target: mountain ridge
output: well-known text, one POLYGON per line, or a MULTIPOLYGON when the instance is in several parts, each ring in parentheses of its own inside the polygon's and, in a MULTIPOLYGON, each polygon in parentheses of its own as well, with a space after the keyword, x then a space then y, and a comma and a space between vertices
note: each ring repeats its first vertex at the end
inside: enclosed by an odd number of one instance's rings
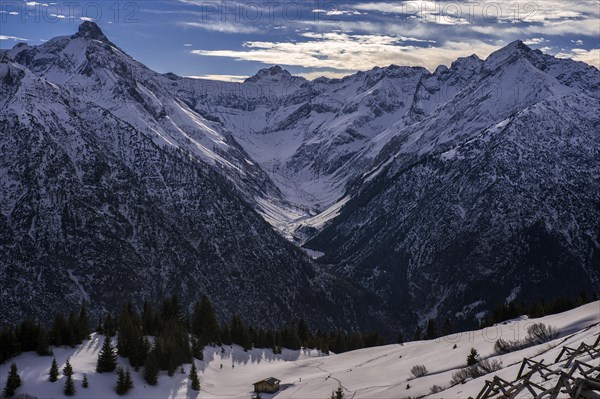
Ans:
POLYGON ((56 292, 64 289, 73 304, 92 297, 108 309, 118 296, 97 292, 96 281, 130 288, 138 295, 159 296, 171 289, 183 290, 188 306, 196 296, 207 291, 223 313, 240 311, 257 321, 267 306, 254 286, 260 287, 281 312, 272 323, 285 321, 283 315, 312 315, 310 322, 358 328, 376 324, 391 331, 415 325, 430 317, 450 317, 466 323, 509 296, 526 301, 544 294, 532 281, 544 282, 553 291, 592 290, 600 278, 592 266, 599 258, 597 196, 598 117, 594 113, 600 86, 600 71, 586 64, 553 58, 516 41, 483 60, 473 54, 430 72, 424 68, 391 65, 337 79, 305 80, 277 66, 262 69, 242 83, 214 82, 156 73, 123 52, 93 22, 85 22, 75 35, 56 38, 36 47, 20 45, 1 53, 0 81, 4 95, 0 107, 3 149, 11 149, 0 168, 2 248, 9 262, 1 271, 4 280, 17 282, 2 302, 17 307, 18 290, 33 290, 37 302, 11 315, 40 312, 41 303, 57 301, 56 292), (60 271, 59 276, 46 275, 45 289, 31 287, 32 281, 46 273, 46 263, 60 271), (238 298, 245 298, 242 307, 227 293, 231 283, 238 298), (126 283, 100 276, 102 271, 120 275, 126 283), (570 267, 584 277, 582 283, 567 276, 570 267), (510 278, 525 280, 518 288, 510 278), (562 290, 554 286, 561 281, 568 282, 562 290), (488 278, 500 281, 489 288, 488 278))

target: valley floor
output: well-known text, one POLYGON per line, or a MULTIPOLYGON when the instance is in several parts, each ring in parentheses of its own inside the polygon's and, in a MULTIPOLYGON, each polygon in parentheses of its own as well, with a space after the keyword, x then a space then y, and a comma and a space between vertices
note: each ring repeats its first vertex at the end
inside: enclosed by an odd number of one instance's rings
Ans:
MULTIPOLYGON (((347 398, 403 398, 430 395, 430 388, 435 384, 445 389, 429 398, 465 398, 477 396, 489 375, 450 388, 452 373, 465 366, 467 356, 473 346, 483 358, 494 355, 494 344, 498 338, 512 340, 524 338, 528 327, 535 321, 556 327, 560 333, 559 338, 547 343, 496 357, 505 367, 494 374, 511 381, 515 378, 524 357, 542 360, 553 369, 563 368, 565 363, 553 364, 563 346, 577 347, 583 342, 593 345, 600 333, 600 302, 596 301, 570 311, 537 319, 530 319, 525 316, 486 329, 455 334, 432 341, 418 341, 359 350, 336 355, 322 356, 316 351, 303 350, 299 351, 284 350, 281 355, 274 355, 270 350, 254 349, 246 353, 238 346, 220 348, 208 347, 204 349, 205 361, 196 361, 201 383, 200 392, 190 390, 188 376, 190 365, 185 365, 183 374, 179 369, 172 378, 161 372, 157 386, 147 386, 140 373, 133 372, 134 388, 124 398, 187 398, 251 398, 253 383, 271 376, 281 380, 281 391, 273 395, 263 395, 264 399, 278 398, 326 399, 341 384, 347 398), (429 373, 425 376, 414 380, 409 373, 414 365, 424 365, 429 373)), ((77 398, 115 398, 116 373, 100 374, 95 372, 97 358, 105 336, 94 334, 90 340, 76 348, 53 348, 60 370, 69 357, 73 366, 77 398), (81 387, 83 373, 87 373, 89 384, 88 390, 81 387)), ((0 366, 0 385, 4 386, 11 361, 17 364, 23 384, 16 393, 27 393, 40 398, 63 398, 64 376, 55 383, 48 382, 48 373, 52 357, 40 357, 33 353, 25 353, 0 366)), ((600 361, 585 355, 580 360, 599 366, 600 361)), ((126 369, 129 365, 127 359, 119 359, 120 365, 126 369)))

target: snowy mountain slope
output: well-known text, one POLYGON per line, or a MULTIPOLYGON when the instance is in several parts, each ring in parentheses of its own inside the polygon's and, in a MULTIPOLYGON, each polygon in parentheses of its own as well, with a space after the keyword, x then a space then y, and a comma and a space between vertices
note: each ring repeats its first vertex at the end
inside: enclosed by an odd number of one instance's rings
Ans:
MULTIPOLYGON (((344 325, 357 329, 360 323, 377 323, 368 307, 378 301, 313 264, 304 253, 280 236, 249 205, 236 177, 222 172, 227 166, 188 147, 184 137, 198 132, 191 122, 204 123, 182 105, 180 114, 165 117, 152 130, 141 123, 156 120, 141 112, 139 103, 129 104, 128 119, 117 109, 128 97, 118 95, 93 97, 91 88, 60 82, 58 69, 46 60, 53 53, 36 49, 19 51, 16 57, 27 61, 56 78, 54 83, 6 56, 0 63, 0 82, 3 94, 0 112, 0 146, 3 155, 0 161, 0 231, 1 323, 13 323, 32 315, 41 320, 58 309, 68 310, 85 300, 93 313, 115 309, 128 300, 156 300, 176 292, 188 307, 204 294, 209 295, 224 318, 237 311, 254 324, 280 324, 302 314, 317 325, 344 325), (165 128, 161 132, 169 135, 164 141, 156 131, 181 117, 180 137, 165 128), (267 320, 261 315, 268 311, 272 316, 267 320), (144 119, 130 121, 137 114, 144 119), (177 139, 177 145, 168 144, 171 139, 177 139)), ((242 149, 233 149, 234 155, 243 153, 242 149)), ((96 77, 108 70, 94 71, 96 77)), ((123 85, 109 89, 120 91, 123 85)))
MULTIPOLYGON (((296 351, 284 350, 282 355, 273 355, 270 350, 255 349, 245 352, 238 346, 220 348, 206 347, 204 361, 196 361, 201 384, 200 393, 190 391, 187 374, 191 365, 184 365, 185 375, 178 372, 171 378, 161 371, 157 387, 149 387, 139 373, 133 372, 134 388, 127 396, 133 398, 249 398, 252 394, 253 383, 272 376, 281 380, 282 390, 275 395, 263 395, 264 398, 327 398, 334 389, 341 385, 347 398, 401 398, 405 397, 460 398, 475 397, 483 387, 485 380, 497 375, 509 380, 515 379, 524 356, 542 361, 553 369, 568 371, 564 361, 553 364, 563 346, 578 347, 580 343, 594 344, 600 332, 600 302, 594 302, 570 311, 537 319, 530 319, 526 316, 485 329, 454 334, 431 341, 419 341, 358 350, 341 354, 324 356, 315 351, 296 351), (539 322, 558 328, 559 337, 549 342, 499 356, 494 351, 494 342, 501 337, 509 340, 525 337, 529 325, 539 322), (502 362, 503 368, 497 372, 450 387, 451 375, 464 366, 471 348, 475 348, 483 358, 491 357, 502 362), (411 367, 422 363, 427 369, 429 374, 416 379, 410 375, 411 367), (435 384, 445 389, 431 396, 430 389, 435 384)), ((78 398, 117 398, 115 391, 116 373, 97 374, 95 370, 97 358, 104 336, 94 335, 91 340, 74 349, 53 348, 60 368, 69 358, 74 370, 78 398), (83 373, 87 373, 90 387, 84 390, 80 385, 83 373)), ((13 359, 20 371, 24 386, 17 392, 33 394, 39 398, 62 398, 63 377, 56 383, 47 382, 47 375, 51 359, 27 353, 13 359)), ((0 372, 0 385, 5 383, 8 365, 2 364, 0 372)), ((591 364, 595 361, 585 354, 579 359, 591 364)), ((120 364, 126 368, 129 362, 120 358, 120 364)), ((552 380, 545 382, 535 380, 539 383, 552 384, 552 380)))
POLYGON ((478 77, 435 112, 410 126, 396 125, 385 132, 388 142, 382 149, 366 148, 378 155, 369 170, 350 190, 353 195, 327 227, 308 242, 307 247, 327 254, 322 259, 397 306, 398 313, 409 319, 414 312, 420 315, 421 322, 430 317, 452 317, 465 306, 469 308, 468 318, 508 297, 515 287, 521 287, 519 299, 543 297, 549 292, 566 294, 582 289, 597 290, 600 277, 597 267, 600 251, 598 231, 600 227, 598 169, 600 122, 598 114, 599 91, 579 90, 585 84, 576 77, 585 75, 590 87, 597 87, 600 77, 599 70, 568 60, 560 61, 565 72, 560 80, 538 68, 528 59, 542 56, 518 42, 493 54, 484 63, 478 77))
POLYGON ((252 201, 254 197, 267 196, 275 201, 282 199, 279 191, 264 172, 250 158, 230 134, 219 125, 194 112, 185 102, 174 96, 161 85, 162 76, 134 60, 106 38, 97 25, 91 22, 84 22, 75 35, 55 38, 37 47, 17 46, 7 54, 17 62, 49 81, 73 92, 80 98, 93 103, 109 111, 117 117, 144 132, 158 145, 167 145, 184 150, 222 170, 223 174, 247 195, 247 200, 252 201))
POLYGON ((375 170, 402 146, 401 152, 424 155, 440 145, 452 146, 473 136, 519 111, 547 98, 581 92, 597 97, 599 86, 597 69, 582 63, 558 59, 530 49, 518 40, 495 53, 485 61, 473 56, 458 59, 450 67, 440 66, 432 74, 427 69, 392 66, 359 73, 340 79, 319 79, 308 81, 293 76, 279 67, 264 69, 243 83, 221 83, 170 77, 170 89, 201 113, 219 121, 273 180, 289 203, 286 207, 281 202, 260 207, 267 220, 289 237, 294 236, 302 241, 308 236, 302 227, 320 228, 323 223, 310 223, 315 217, 321 222, 328 222, 340 206, 338 201, 347 201, 348 186, 370 170, 375 170), (386 151, 381 150, 393 141, 386 151))
POLYGON ((374 134, 398 119, 408 111, 413 92, 425 70, 421 68, 403 68, 394 66, 389 68, 379 68, 338 80, 321 79, 309 81, 293 77, 279 67, 262 70, 244 83, 220 83, 171 77, 171 89, 193 106, 199 113, 210 115, 221 122, 252 157, 270 176, 290 203, 299 209, 280 223, 290 235, 298 225, 297 221, 320 213, 342 196, 347 182, 361 171, 359 163, 347 169, 347 161, 364 146, 374 134))

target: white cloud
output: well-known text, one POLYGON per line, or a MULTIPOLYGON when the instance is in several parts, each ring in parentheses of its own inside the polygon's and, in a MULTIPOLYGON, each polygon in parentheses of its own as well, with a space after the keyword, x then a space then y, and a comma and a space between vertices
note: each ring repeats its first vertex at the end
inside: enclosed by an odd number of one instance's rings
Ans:
POLYGON ((192 44, 188 43, 183 44, 184 47, 192 47, 192 44))
POLYGON ((94 21, 94 19, 90 17, 87 17, 83 16, 78 18, 81 20, 84 21, 94 21))
POLYGON ((585 43, 581 40, 572 40, 570 41, 576 45, 580 46, 584 44, 585 43))
POLYGON ((532 38, 524 41, 525 44, 529 46, 537 45, 542 44, 546 42, 546 39, 544 38, 532 38))
POLYGON ((348 10, 332 9, 328 10, 322 9, 316 9, 312 10, 313 13, 324 14, 328 16, 349 15, 361 15, 364 14, 357 10, 348 10))
POLYGON ((198 75, 186 76, 187 78, 212 80, 232 82, 243 82, 246 78, 247 80, 248 76, 234 75, 226 75, 212 74, 208 74, 206 75, 198 75))
POLYGON ((244 42, 244 50, 192 50, 193 54, 216 57, 226 57, 238 60, 257 61, 266 64, 277 64, 344 71, 353 71, 370 69, 376 66, 383 66, 393 64, 413 66, 424 66, 433 71, 439 64, 448 64, 458 57, 476 53, 481 57, 486 57, 497 47, 480 41, 468 42, 447 42, 443 46, 433 47, 419 47, 405 44, 399 37, 387 35, 354 35, 336 32, 322 33, 308 32, 301 35, 309 41, 299 42, 280 42, 254 41, 244 42))
POLYGON ((65 15, 57 14, 50 14, 50 16, 60 19, 66 19, 67 17, 65 15))
POLYGON ((14 36, 6 35, 0 35, 0 40, 4 40, 21 41, 29 41, 29 39, 14 36))
POLYGON ((561 58, 570 58, 577 61, 581 61, 600 69, 600 49, 594 49, 588 50, 577 48, 571 49, 571 52, 565 53, 559 53, 554 56, 561 58))
POLYGON ((199 28, 207 31, 211 31, 225 33, 258 33, 262 30, 257 26, 253 26, 245 24, 238 22, 234 22, 208 21, 204 23, 198 22, 180 22, 179 25, 186 27, 199 28))
POLYGON ((539 22, 568 19, 575 19, 590 16, 596 16, 600 13, 596 2, 587 0, 547 0, 536 2, 515 2, 511 0, 480 0, 476 2, 465 0, 449 2, 424 0, 414 1, 392 2, 376 2, 360 3, 353 6, 356 10, 366 10, 376 12, 409 15, 414 15, 425 19, 432 16, 452 16, 469 20, 485 19, 491 22, 495 19, 528 22, 539 22))
POLYGON ((28 1, 30 2, 25 2, 25 5, 31 7, 41 6, 43 7, 47 7, 50 5, 47 3, 41 3, 33 1, 28 1))
POLYGON ((504 38, 508 35, 513 39, 520 37, 526 37, 546 35, 558 35, 577 34, 596 37, 600 36, 600 9, 596 1, 582 0, 547 0, 535 2, 515 2, 511 0, 481 0, 474 2, 465 0, 449 2, 423 1, 360 3, 353 6, 357 10, 367 10, 373 13, 402 15, 406 19, 401 25, 423 22, 419 25, 445 24, 450 25, 461 25, 463 29, 452 33, 466 33, 470 32, 489 35, 504 38))
POLYGON ((13 15, 13 16, 15 15, 19 15, 19 13, 15 11, 10 11, 0 10, 0 14, 4 14, 13 15))
POLYGON ((411 1, 388 3, 389 2, 361 3, 354 6, 356 10, 367 11, 396 14, 400 14, 424 22, 442 25, 465 25, 470 23, 469 12, 473 7, 463 5, 459 2, 446 3, 437 1, 425 1, 411 1))

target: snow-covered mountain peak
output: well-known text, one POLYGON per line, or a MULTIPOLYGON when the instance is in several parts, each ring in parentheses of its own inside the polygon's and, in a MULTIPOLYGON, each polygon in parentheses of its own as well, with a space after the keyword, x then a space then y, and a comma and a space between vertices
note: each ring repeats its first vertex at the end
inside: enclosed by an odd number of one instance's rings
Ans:
POLYGON ((86 21, 79 25, 78 32, 71 37, 76 38, 83 37, 91 39, 105 41, 109 41, 100 28, 95 22, 90 21, 86 21))
POLYGON ((509 63, 516 59, 525 57, 528 58, 535 52, 521 40, 517 40, 494 52, 486 59, 484 64, 486 69, 493 70, 506 63, 509 63))
POLYGON ((479 72, 484 61, 480 59, 477 55, 474 54, 470 56, 458 58, 457 60, 452 63, 450 69, 455 70, 469 70, 479 72))
POLYGON ((304 79, 297 77, 293 77, 290 72, 282 68, 278 64, 269 68, 264 68, 259 70, 255 75, 250 77, 245 80, 245 83, 255 83, 266 80, 271 81, 278 81, 292 79, 304 79))

